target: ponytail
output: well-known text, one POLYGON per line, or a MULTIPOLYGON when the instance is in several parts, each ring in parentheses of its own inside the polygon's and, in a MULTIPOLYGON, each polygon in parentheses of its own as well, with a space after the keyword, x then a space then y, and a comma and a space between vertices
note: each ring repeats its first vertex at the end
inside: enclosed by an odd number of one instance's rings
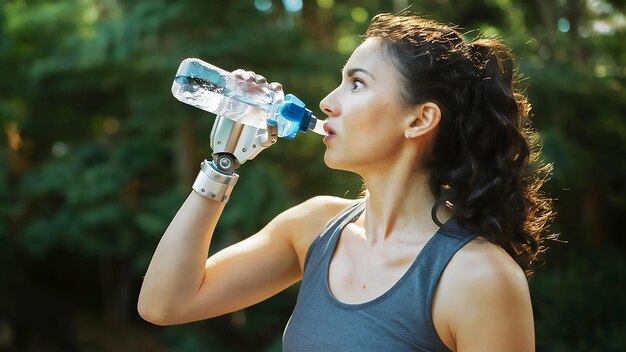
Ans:
POLYGON ((531 264, 541 250, 542 233, 552 216, 550 201, 539 192, 552 165, 540 166, 533 171, 532 166, 539 154, 538 148, 532 149, 538 138, 529 120, 530 106, 525 96, 515 89, 515 75, 512 55, 506 46, 494 39, 479 39, 467 45, 467 55, 475 71, 475 77, 470 95, 471 107, 464 116, 459 116, 461 147, 465 152, 460 167, 471 171, 468 181, 455 182, 456 194, 449 195, 456 216, 467 226, 478 232, 487 239, 502 246, 528 274, 532 273, 531 264))
POLYGON ((414 16, 382 14, 373 19, 365 35, 379 39, 404 81, 404 98, 407 104, 413 105, 431 101, 441 108, 442 116, 430 153, 423 165, 429 172, 429 184, 436 201, 432 209, 433 222, 443 226, 436 216, 438 206, 449 206, 460 224, 505 249, 525 271, 529 277, 532 272, 532 263, 543 249, 542 242, 547 238, 546 229, 553 216, 551 201, 540 190, 551 170, 551 165, 542 165, 539 161, 538 139, 530 120, 530 105, 523 93, 516 89, 515 68, 510 50, 497 39, 481 39, 465 44, 460 33, 450 27, 414 16))

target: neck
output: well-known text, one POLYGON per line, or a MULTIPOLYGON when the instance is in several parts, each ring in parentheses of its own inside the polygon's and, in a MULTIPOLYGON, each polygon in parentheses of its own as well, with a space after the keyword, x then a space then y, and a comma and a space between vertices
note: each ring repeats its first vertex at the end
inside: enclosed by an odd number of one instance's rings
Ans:
MULTIPOLYGON (((412 170, 414 163, 396 163, 391 167, 379 172, 372 172, 362 175, 368 190, 366 204, 364 225, 367 240, 372 246, 390 239, 399 240, 425 241, 437 231, 438 227, 433 221, 431 215, 431 210, 435 200, 428 186, 428 174, 422 170, 412 170)), ((452 215, 448 209, 439 209, 438 217, 443 223, 452 215)))

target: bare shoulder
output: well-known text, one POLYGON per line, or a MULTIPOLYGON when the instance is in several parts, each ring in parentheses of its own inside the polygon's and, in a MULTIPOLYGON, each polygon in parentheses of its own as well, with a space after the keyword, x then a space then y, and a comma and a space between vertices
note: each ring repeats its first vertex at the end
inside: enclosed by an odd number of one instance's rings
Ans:
POLYGON ((314 224, 319 224, 323 225, 342 210, 355 202, 355 200, 331 196, 315 196, 281 213, 277 218, 280 221, 288 225, 292 222, 296 222, 300 225, 305 224, 313 225, 314 224))
POLYGON ((446 276, 458 285, 462 285, 479 282, 491 286, 511 285, 527 287, 527 280, 524 272, 511 256, 500 246, 490 242, 480 236, 478 236, 468 243, 455 254, 448 265, 445 271, 446 276))
POLYGON ((305 201, 283 212, 274 219, 275 225, 283 227, 295 250, 299 258, 301 272, 302 270, 305 257, 309 247, 316 237, 320 235, 325 228, 332 219, 349 206, 357 201, 353 199, 347 199, 331 196, 316 196, 305 201))
POLYGON ((433 307, 433 317, 437 308, 438 328, 448 332, 455 351, 494 351, 498 350, 517 351, 534 351, 534 331, 532 309, 527 279, 524 272, 509 254, 498 245, 492 243, 479 236, 468 243, 455 254, 442 274, 437 290, 437 306, 433 307))

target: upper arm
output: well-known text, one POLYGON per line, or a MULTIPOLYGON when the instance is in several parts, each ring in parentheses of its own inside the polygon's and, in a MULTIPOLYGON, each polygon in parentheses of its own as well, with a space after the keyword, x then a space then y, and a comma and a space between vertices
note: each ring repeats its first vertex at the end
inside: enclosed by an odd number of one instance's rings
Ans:
POLYGON ((521 272, 521 277, 514 277, 501 273, 485 273, 476 278, 475 285, 468 296, 466 307, 458 318, 456 331, 458 351, 463 352, 479 351, 483 352, 494 351, 534 351, 534 331, 532 310, 528 288, 525 278, 521 272))
POLYGON ((180 308, 185 310, 180 312, 185 321, 194 321, 224 314, 245 308, 268 298, 281 291, 301 279, 300 265, 308 247, 315 237, 320 234, 327 221, 338 211, 337 202, 330 197, 315 197, 280 214, 257 233, 220 251, 206 260, 204 278, 196 296, 191 302, 187 302, 180 308))
POLYGON ((460 259, 457 264, 464 264, 453 276, 454 282, 448 284, 447 289, 453 288, 454 298, 448 308, 448 325, 454 340, 457 352, 485 352, 498 351, 525 352, 534 351, 534 326, 530 295, 526 277, 522 269, 501 249, 498 254, 493 251, 485 256, 475 256, 469 260, 460 259))

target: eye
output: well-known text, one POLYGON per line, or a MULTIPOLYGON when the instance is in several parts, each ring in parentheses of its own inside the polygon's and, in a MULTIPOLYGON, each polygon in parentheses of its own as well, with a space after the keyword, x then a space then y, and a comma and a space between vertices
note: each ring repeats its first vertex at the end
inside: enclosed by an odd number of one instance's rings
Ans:
POLYGON ((351 89, 352 91, 356 91, 361 89, 365 87, 365 86, 364 82, 357 78, 352 78, 351 81, 351 89))

